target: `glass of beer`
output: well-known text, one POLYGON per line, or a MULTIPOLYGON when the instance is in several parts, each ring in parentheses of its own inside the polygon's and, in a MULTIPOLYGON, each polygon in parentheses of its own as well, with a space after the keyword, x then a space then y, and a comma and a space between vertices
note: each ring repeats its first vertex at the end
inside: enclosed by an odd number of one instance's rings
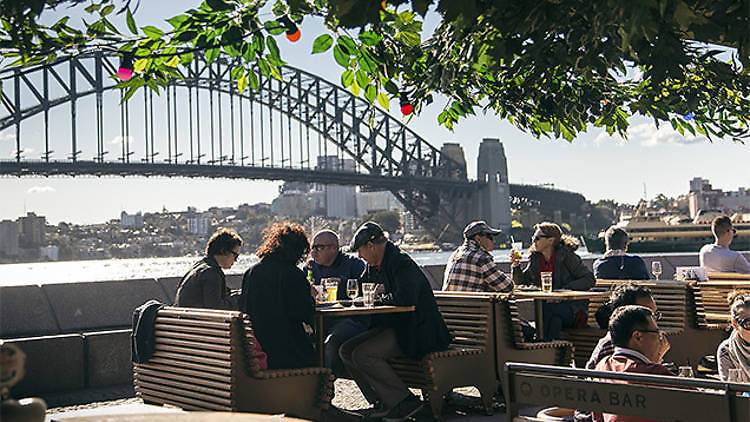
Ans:
POLYGON ((374 304, 375 287, 375 283, 362 283, 363 299, 365 307, 372 307, 374 304))
POLYGON ((337 299, 338 288, 340 279, 335 277, 325 278, 322 281, 326 289, 327 295, 327 302, 335 302, 337 299))
POLYGON ((541 272, 541 287, 543 292, 548 293, 552 291, 552 272, 541 272))

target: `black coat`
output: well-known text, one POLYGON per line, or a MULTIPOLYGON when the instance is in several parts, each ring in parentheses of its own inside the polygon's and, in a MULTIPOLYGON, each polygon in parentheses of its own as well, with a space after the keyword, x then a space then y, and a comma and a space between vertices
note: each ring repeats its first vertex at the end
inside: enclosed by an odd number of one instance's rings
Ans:
POLYGON ((242 295, 240 299, 240 309, 250 316, 255 335, 261 346, 268 356, 268 369, 315 367, 316 360, 312 337, 306 333, 303 322, 313 328, 314 301, 311 295, 311 289, 304 272, 297 267, 294 262, 286 262, 270 254, 245 272, 243 280, 242 295))
POLYGON ((438 308, 429 282, 417 264, 406 254, 402 252, 392 242, 387 242, 384 256, 380 270, 368 265, 362 278, 363 282, 371 282, 384 284, 386 295, 390 295, 392 304, 400 306, 415 306, 415 312, 393 314, 378 318, 373 318, 373 325, 391 327, 396 331, 397 341, 402 350, 407 357, 418 359, 431 352, 446 350, 451 340, 449 331, 438 308))
MULTIPOLYGON (((574 249, 561 241, 556 248, 556 254, 553 273, 553 289, 565 289, 583 291, 591 289, 595 284, 595 279, 593 273, 588 269, 579 256, 575 253, 574 249)), ((538 252, 533 252, 530 256, 528 265, 525 269, 521 270, 520 266, 513 267, 512 272, 513 280, 517 285, 528 284, 541 285, 538 274, 542 254, 538 252)))
POLYGON ((230 291, 226 286, 225 275, 223 271, 214 258, 207 256, 194 264, 188 272, 182 279, 178 287, 175 299, 175 306, 233 310, 237 310, 237 296, 231 296, 230 291))

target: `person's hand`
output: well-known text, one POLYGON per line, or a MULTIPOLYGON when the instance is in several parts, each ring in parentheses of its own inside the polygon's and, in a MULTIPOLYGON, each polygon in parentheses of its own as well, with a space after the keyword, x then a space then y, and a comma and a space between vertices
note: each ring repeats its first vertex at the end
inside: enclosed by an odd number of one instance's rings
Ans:
POLYGON ((659 347, 659 357, 658 361, 661 362, 663 358, 664 355, 669 351, 671 346, 664 332, 660 331, 659 334, 659 338, 660 342, 659 347))
POLYGON ((521 262, 521 256, 520 252, 513 250, 512 250, 510 254, 510 258, 511 264, 514 267, 519 266, 521 262))

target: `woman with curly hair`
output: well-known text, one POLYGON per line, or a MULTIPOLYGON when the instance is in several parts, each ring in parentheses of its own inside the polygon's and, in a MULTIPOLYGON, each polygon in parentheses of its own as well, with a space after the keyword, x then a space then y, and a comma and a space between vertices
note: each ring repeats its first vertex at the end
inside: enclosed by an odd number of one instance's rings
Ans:
MULTIPOLYGON (((536 225, 530 249, 529 263, 525 269, 520 269, 520 257, 511 255, 512 271, 513 279, 516 285, 529 284, 540 286, 541 272, 552 272, 552 290, 566 289, 573 290, 588 290, 595 285, 594 275, 585 265, 575 251, 579 247, 579 243, 573 236, 565 235, 557 224, 549 222, 543 222, 536 225)), ((543 310, 544 319, 543 323, 545 336, 544 340, 553 340, 559 338, 562 329, 573 327, 576 320, 585 326, 586 318, 587 301, 571 301, 556 303, 545 303, 543 310)))
POLYGON ((728 339, 724 340, 719 346, 717 350, 717 360, 720 378, 724 381, 745 382, 750 382, 750 292, 735 290, 728 295, 728 301, 730 309, 732 329, 733 329, 728 339), (736 370, 736 375, 730 378, 730 370, 736 370))
POLYGON ((301 225, 288 222, 273 223, 263 231, 263 242, 256 252, 260 261, 244 273, 240 310, 250 315, 255 335, 268 356, 268 369, 309 367, 315 365, 315 355, 313 345, 312 332, 314 304, 310 286, 304 273, 298 266, 310 251, 309 237, 301 225))

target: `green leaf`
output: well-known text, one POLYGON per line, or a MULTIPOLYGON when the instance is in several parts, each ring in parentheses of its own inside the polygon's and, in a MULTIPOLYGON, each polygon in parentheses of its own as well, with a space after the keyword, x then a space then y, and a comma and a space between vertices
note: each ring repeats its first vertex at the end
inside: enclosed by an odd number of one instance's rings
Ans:
POLYGON ((356 80, 355 80, 350 87, 350 89, 354 96, 359 96, 360 91, 360 87, 356 80))
POLYGON ((212 48, 205 51, 205 59, 208 64, 212 63, 213 61, 217 59, 220 54, 220 52, 219 48, 212 48))
POLYGON ((272 20, 264 22, 264 27, 269 34, 274 35, 279 35, 285 32, 286 28, 279 23, 279 22, 275 20, 272 20))
POLYGON ((390 106, 390 100, 388 96, 384 93, 380 91, 377 95, 377 100, 380 105, 384 110, 388 111, 390 106))
POLYGON ((415 47, 420 45, 421 41, 419 33, 402 31, 396 34, 396 39, 400 41, 405 45, 410 48, 415 47))
POLYGON ((335 61, 341 66, 345 68, 349 68, 349 62, 350 56, 343 51, 341 47, 337 44, 333 49, 335 61))
POLYGON ((341 82, 343 87, 347 88, 353 83, 354 79, 354 74, 352 70, 351 69, 347 69, 341 76, 341 82))
POLYGON ((352 54, 357 51, 357 47, 355 43, 350 36, 343 35, 339 37, 337 41, 337 45, 343 45, 344 49, 344 51, 350 53, 348 54, 352 54))
POLYGON ((222 45, 230 45, 234 44, 238 42, 242 39, 244 35, 243 30, 239 27, 235 25, 231 25, 222 35, 222 45))
POLYGON ((328 34, 319 35, 315 40, 313 44, 312 54, 316 54, 324 52, 330 49, 333 44, 333 37, 328 34))
POLYGON ((115 8, 115 5, 111 4, 110 4, 101 9, 100 14, 102 16, 106 16, 110 14, 115 8))
POLYGON ((374 85, 370 84, 366 86, 365 95, 365 96, 369 103, 373 103, 375 99, 377 92, 377 90, 374 85))
POLYGON ((387 92, 393 95, 397 95, 399 94, 399 90, 397 86, 392 80, 388 80, 385 84, 385 88, 387 92))
POLYGON ((133 65, 133 71, 136 72, 141 72, 144 70, 151 59, 143 58, 136 60, 133 65))
POLYGON ((186 14, 180 14, 166 20, 166 21, 172 25, 173 29, 178 29, 191 17, 186 14))
POLYGON ((172 56, 170 60, 165 63, 166 66, 175 68, 179 63, 179 56, 175 55, 176 56, 172 56))
POLYGON ((163 36, 164 36, 164 32, 160 29, 156 27, 152 26, 146 26, 141 28, 143 31, 145 35, 154 40, 159 39, 163 36))
POLYGON ((197 37, 199 32, 190 30, 189 31, 185 31, 180 33, 176 35, 175 39, 180 42, 187 42, 191 41, 197 37))
POLYGON ((191 51, 191 53, 182 54, 180 59, 180 63, 184 66, 186 66, 192 63, 194 59, 194 55, 191 51))
POLYGON ((239 93, 240 93, 244 92, 248 85, 248 81, 247 77, 243 74, 237 81, 237 86, 239 93))
POLYGON ((212 9, 216 11, 230 10, 234 8, 233 7, 232 5, 222 0, 206 0, 207 5, 212 9))
POLYGON ((375 62, 367 51, 363 51, 358 60, 360 67, 367 72, 374 75, 377 71, 377 66, 375 62))
POLYGON ((358 69, 356 73, 356 79, 360 87, 365 87, 369 84, 370 80, 370 78, 365 73, 362 69, 358 69))
POLYGON ((271 57, 279 61, 281 60, 280 55, 280 51, 278 46, 275 40, 272 36, 269 35, 266 39, 266 46, 267 44, 268 51, 271 57))
POLYGON ((87 13, 92 13, 98 10, 101 6, 101 4, 94 3, 84 9, 87 13))
POLYGON ((247 73, 247 75, 249 80, 249 84, 252 90, 257 90, 259 87, 259 82, 256 74, 253 70, 247 73))
POLYGON ((378 44, 382 40, 381 36, 371 31, 360 32, 358 37, 360 41, 364 44, 368 46, 373 46, 378 44))

